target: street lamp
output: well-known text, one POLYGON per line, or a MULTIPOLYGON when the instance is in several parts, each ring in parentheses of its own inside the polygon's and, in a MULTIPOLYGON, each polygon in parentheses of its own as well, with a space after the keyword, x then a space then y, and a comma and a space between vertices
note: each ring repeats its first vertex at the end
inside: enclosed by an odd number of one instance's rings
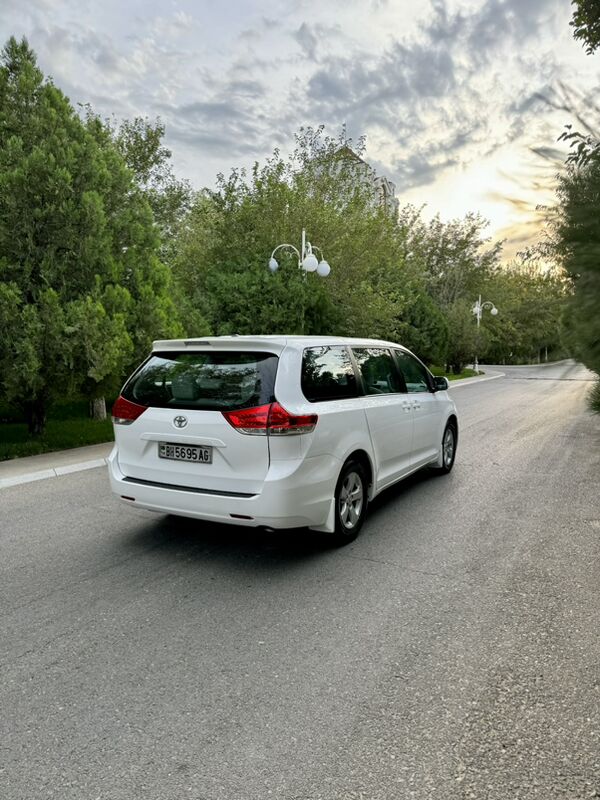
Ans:
MULTIPOLYGON (((302 229, 302 235, 301 252, 293 245, 285 243, 277 246, 273 251, 267 265, 273 274, 279 269, 279 264, 275 257, 275 253, 280 250, 288 250, 294 253, 298 260, 298 268, 302 269, 305 281, 309 272, 316 272, 318 276, 323 278, 329 275, 331 270, 330 266, 324 258, 320 248, 312 245, 306 238, 305 229, 302 229), (317 250, 321 256, 320 262, 312 250, 317 250)), ((301 331, 304 335, 305 308, 304 307, 304 292, 302 296, 301 317, 301 331)))
POLYGON ((279 269, 279 264, 275 257, 275 253, 281 249, 287 249, 292 251, 296 256, 298 260, 298 267, 303 269, 305 279, 308 272, 315 272, 321 277, 327 277, 331 270, 330 266, 323 257, 320 247, 313 246, 306 239, 305 228, 302 231, 302 243, 300 252, 294 245, 285 243, 278 246, 274 249, 267 265, 273 274, 279 269), (319 261, 313 252, 313 248, 321 253, 321 260, 319 261))
MULTIPOLYGON (((496 316, 498 314, 498 310, 491 301, 484 301, 483 303, 480 294, 471 310, 476 317, 477 323, 477 338, 476 345, 478 348, 479 342, 479 331, 482 315, 484 309, 489 309, 492 316, 496 316)), ((478 373, 478 361, 477 354, 475 354, 474 364, 475 372, 478 373)))

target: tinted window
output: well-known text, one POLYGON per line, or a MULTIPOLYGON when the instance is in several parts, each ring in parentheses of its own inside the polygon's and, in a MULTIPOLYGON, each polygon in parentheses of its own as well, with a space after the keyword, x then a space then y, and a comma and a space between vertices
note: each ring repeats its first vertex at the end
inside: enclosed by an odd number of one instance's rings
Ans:
POLYGON ((122 392, 126 399, 148 406, 173 408, 230 410, 261 405, 272 401, 278 359, 274 354, 255 352, 187 352, 155 353, 128 382, 122 392))
POLYGON ((350 357, 345 347, 339 346, 324 346, 304 350, 301 383, 304 396, 311 402, 349 398, 358 396, 356 377, 350 357))
POLYGON ((383 348, 351 348, 362 376, 365 395, 397 393, 403 391, 390 351, 383 348))
POLYGON ((406 383, 407 391, 411 393, 430 391, 428 380, 427 372, 423 365, 412 356, 403 351, 396 351, 397 361, 403 376, 406 383))

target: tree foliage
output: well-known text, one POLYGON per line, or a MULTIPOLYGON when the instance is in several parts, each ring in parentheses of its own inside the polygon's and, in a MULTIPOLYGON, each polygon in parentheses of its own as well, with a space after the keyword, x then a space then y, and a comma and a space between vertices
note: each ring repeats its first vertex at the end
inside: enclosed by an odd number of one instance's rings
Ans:
POLYGON ((448 308, 464 298, 470 298, 477 294, 490 273, 498 267, 502 246, 501 241, 491 246, 483 233, 488 223, 479 214, 468 214, 462 219, 455 219, 445 223, 437 215, 429 222, 425 222, 411 206, 401 211, 401 221, 405 227, 407 244, 412 259, 417 261, 426 274, 428 290, 441 308, 448 308))
POLYGON ((172 153, 164 144, 165 126, 159 118, 153 122, 146 118, 137 117, 132 120, 124 120, 117 124, 105 123, 119 153, 133 174, 136 183, 151 207, 155 224, 158 228, 160 240, 160 256, 163 263, 171 264, 174 256, 174 246, 178 233, 192 206, 194 195, 191 185, 188 180, 181 180, 176 177, 171 162, 172 153))
POLYGON ((554 250, 571 279, 574 290, 565 320, 570 337, 584 363, 600 375, 600 275, 600 157, 596 156, 582 163, 573 162, 559 179, 558 196, 559 201, 554 219, 554 250))
POLYGON ((570 23, 574 30, 574 37, 582 42, 585 45, 587 54, 593 54, 600 46, 600 5, 597 0, 572 0, 572 4, 574 8, 573 17, 570 23))
POLYGON ((0 317, 7 320, 7 335, 1 340, 2 390, 7 399, 24 407, 32 433, 42 432, 48 407, 56 397, 83 387, 94 397, 120 381, 124 365, 145 351, 154 335, 178 331, 169 291, 170 275, 157 259, 158 240, 150 208, 119 153, 100 126, 92 120, 84 124, 60 90, 44 78, 26 41, 9 40, 1 55, 0 78, 0 317))
POLYGON ((445 336, 438 335, 438 357, 430 360, 446 364, 448 368, 459 374, 467 363, 484 354, 487 340, 485 328, 478 333, 472 311, 473 302, 490 281, 491 277, 500 271, 501 242, 491 245, 483 233, 488 223, 477 214, 468 214, 462 219, 455 219, 445 223, 437 216, 428 222, 424 221, 417 210, 409 206, 401 210, 400 219, 405 235, 408 255, 411 262, 416 263, 424 276, 424 290, 445 322, 445 336))
MULTIPOLYGON (((206 192, 198 197, 179 243, 175 273, 194 307, 202 309, 214 333, 237 332, 338 333, 379 336, 392 331, 414 298, 416 276, 405 263, 403 240, 396 220, 376 203, 360 158, 339 153, 350 146, 343 133, 339 140, 326 137, 321 130, 306 129, 298 135, 294 154, 286 161, 276 150, 263 166, 256 163, 250 173, 234 169, 228 177, 220 175, 216 192, 206 192), (308 237, 319 246, 334 268, 326 280, 299 271, 296 256, 280 251, 281 269, 273 276, 267 269, 268 258, 276 245, 285 242, 300 246, 300 232, 305 225, 308 237)), ((360 157, 361 143, 356 148, 360 157)))
POLYGON ((486 296, 491 297, 500 311, 497 317, 484 315, 482 322, 485 334, 485 357, 493 363, 532 363, 543 360, 548 354, 561 356, 563 345, 561 325, 564 310, 570 295, 570 286, 562 270, 531 257, 526 257, 498 268, 492 273, 485 288, 486 296))

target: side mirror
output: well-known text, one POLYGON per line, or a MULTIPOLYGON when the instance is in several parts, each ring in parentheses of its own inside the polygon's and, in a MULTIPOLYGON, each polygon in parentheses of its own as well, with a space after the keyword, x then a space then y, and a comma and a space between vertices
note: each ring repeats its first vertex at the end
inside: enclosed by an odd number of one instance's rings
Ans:
POLYGON ((449 380, 445 377, 434 377, 434 391, 443 391, 449 389, 449 380))

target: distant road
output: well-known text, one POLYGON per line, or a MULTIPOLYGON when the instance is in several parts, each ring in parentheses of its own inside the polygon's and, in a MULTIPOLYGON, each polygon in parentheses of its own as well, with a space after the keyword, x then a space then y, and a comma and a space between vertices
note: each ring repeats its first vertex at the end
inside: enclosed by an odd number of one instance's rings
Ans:
POLYGON ((462 418, 458 456, 453 474, 442 479, 423 472, 379 498, 358 541, 341 550, 324 549, 321 537, 301 532, 270 534, 167 518, 120 506, 110 494, 105 470, 94 470, 1 490, 0 507, 0 793, 1 800, 268 800, 534 800, 576 800, 600 795, 600 419, 586 411, 585 398, 594 377, 582 367, 570 362, 538 367, 499 367, 505 378, 451 388, 462 418))
POLYGON ((584 367, 571 359, 556 362, 544 363, 535 366, 527 365, 480 365, 482 370, 500 371, 510 378, 533 380, 575 380, 587 382, 594 381, 597 377, 584 367))

